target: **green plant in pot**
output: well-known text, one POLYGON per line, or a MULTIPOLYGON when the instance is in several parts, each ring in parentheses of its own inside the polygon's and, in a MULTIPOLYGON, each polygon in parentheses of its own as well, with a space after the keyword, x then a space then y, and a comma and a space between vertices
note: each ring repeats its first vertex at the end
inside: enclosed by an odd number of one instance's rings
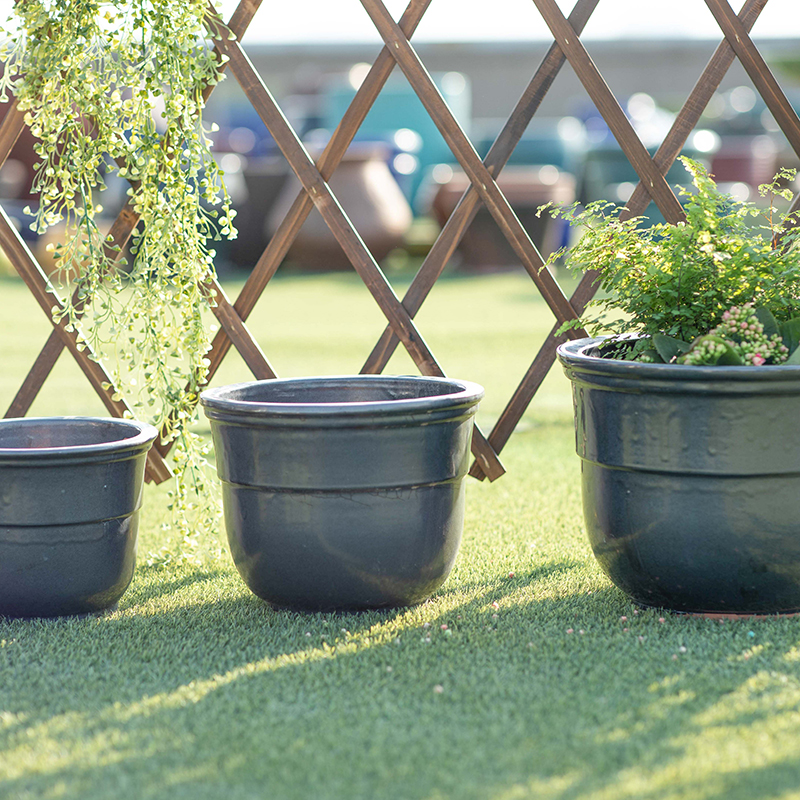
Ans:
POLYGON ((231 210, 202 120, 203 90, 220 79, 220 63, 206 37, 204 21, 210 10, 206 0, 70 0, 26 0, 15 4, 9 25, 10 37, 1 45, 0 101, 15 97, 37 142, 38 163, 34 187, 41 201, 31 210, 33 230, 40 234, 57 225, 65 230, 54 252, 58 273, 53 290, 63 301, 53 312, 77 330, 96 357, 109 360, 117 391, 126 396, 136 413, 159 428, 162 440, 176 440, 174 501, 177 519, 187 536, 198 527, 192 511, 211 512, 211 506, 194 493, 203 494, 203 447, 188 429, 196 414, 197 397, 207 375, 210 334, 202 316, 213 299, 207 286, 214 275, 212 240, 234 235, 231 210), (127 203, 139 218, 126 258, 103 227, 102 193, 112 175, 129 182, 127 203))
POLYGON ((764 210, 722 194, 702 166, 685 158, 695 189, 686 193, 685 222, 642 227, 640 219, 625 220, 608 204, 553 211, 586 228, 581 240, 564 257, 572 269, 595 271, 602 295, 582 323, 603 336, 562 344, 557 354, 573 386, 577 451, 582 460, 582 490, 586 528, 597 560, 613 582, 640 604, 698 613, 763 614, 800 611, 800 429, 795 423, 800 406, 800 256, 793 216, 776 212, 776 197, 792 198, 785 185, 795 174, 783 170, 772 184, 760 188, 769 205, 764 210))

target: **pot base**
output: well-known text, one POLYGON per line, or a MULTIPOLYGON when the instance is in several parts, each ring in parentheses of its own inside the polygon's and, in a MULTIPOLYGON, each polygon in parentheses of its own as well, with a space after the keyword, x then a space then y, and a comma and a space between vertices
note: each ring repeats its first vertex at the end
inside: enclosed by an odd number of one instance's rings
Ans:
POLYGON ((125 518, 88 523, 82 525, 0 528, 0 615, 21 618, 89 615, 102 612, 116 604, 129 585, 134 572, 139 511, 135 511, 125 518))
POLYGON ((79 620, 97 618, 101 618, 118 610, 120 602, 116 602, 111 605, 95 611, 82 611, 74 613, 40 614, 4 614, 0 611, 0 620, 17 620, 50 619, 69 618, 79 620))
POLYGON ((783 618, 791 618, 800 616, 800 609, 791 611, 771 613, 746 613, 724 612, 684 611, 658 606, 647 605, 636 601, 635 605, 644 610, 653 611, 663 611, 675 616, 724 621, 738 621, 761 620, 783 618))
POLYGON ((710 620, 729 621, 759 620, 781 618, 791 618, 800 615, 800 611, 781 613, 771 614, 738 614, 691 612, 672 612, 710 620))
POLYGON ((354 610, 415 605, 423 601, 444 583, 451 570, 460 544, 464 509, 464 486, 462 481, 433 486, 363 492, 281 492, 223 484, 226 530, 235 565, 252 592, 276 608, 312 611, 354 610))
POLYGON ((800 607, 800 532, 795 521, 800 520, 800 493, 795 476, 741 477, 684 476, 608 468, 586 462, 582 463, 584 515, 590 544, 603 571, 638 604, 686 613, 703 614, 763 615, 796 613, 800 607))

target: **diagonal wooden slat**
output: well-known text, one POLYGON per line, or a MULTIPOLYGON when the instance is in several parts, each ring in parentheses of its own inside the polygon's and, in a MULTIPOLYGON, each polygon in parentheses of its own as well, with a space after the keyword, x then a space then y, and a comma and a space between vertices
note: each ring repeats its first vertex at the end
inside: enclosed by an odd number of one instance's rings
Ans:
MULTIPOLYGON (((380 269, 297 136, 239 43, 222 36, 220 47, 230 60, 230 66, 252 106, 256 110, 335 237, 369 290, 379 307, 391 324, 420 370, 427 375, 444 376, 444 373, 380 269)), ((498 478, 505 469, 477 427, 473 436, 473 452, 490 479, 498 478)), ((215 23, 223 27, 222 20, 215 23)))
MULTIPOLYGON (((416 315, 453 254, 477 212, 481 198, 471 183, 453 211, 409 287, 402 301, 412 317, 416 315)), ((503 128, 487 154, 484 163, 489 173, 496 177, 505 165, 566 60, 558 45, 553 43, 503 128)), ((388 326, 361 369, 362 373, 378 373, 384 369, 399 344, 399 340, 388 326)), ((580 33, 600 0, 579 0, 568 18, 576 30, 580 33)))
MULTIPOLYGON (((726 38, 720 43, 678 114, 664 140, 652 160, 664 175, 678 156, 688 137, 697 125, 704 110, 735 58, 735 53, 726 38)), ((627 211, 622 213, 629 217, 643 214, 650 200, 644 185, 640 180, 626 205, 627 211)), ((748 32, 751 28, 769 0, 747 0, 740 13, 742 23, 748 32)))
POLYGON ((277 374, 239 314, 218 282, 214 281, 207 289, 210 297, 212 311, 220 323, 228 341, 233 343, 248 367, 257 379, 263 380, 276 378, 277 374))
POLYGON ((5 116, 0 124, 0 167, 4 164, 25 127, 24 114, 19 110, 17 101, 15 98, 10 101, 9 107, 5 116))
MULTIPOLYGON (((249 27, 263 0, 240 0, 236 8, 230 18, 227 27, 232 32, 239 38, 243 36, 249 27)), ((216 10, 213 5, 213 3, 209 3, 209 14, 216 17, 216 10)), ((204 91, 204 97, 207 99, 213 87, 207 87, 204 91)))
MULTIPOLYGON (((44 346, 38 355, 26 378, 5 415, 7 417, 17 417, 26 415, 64 348, 62 340, 54 329, 50 334, 44 346)), ((129 202, 126 202, 108 233, 104 246, 106 257, 113 261, 119 259, 135 225, 129 225, 132 216, 138 221, 138 217, 129 202)), ((81 316, 78 296, 73 296, 73 305, 78 311, 78 316, 81 316)))
POLYGON ((641 178, 652 198, 658 206, 667 221, 675 223, 682 220, 684 216, 679 202, 641 141, 574 30, 553 0, 533 0, 570 63, 617 140, 626 156, 641 178))
POLYGON ((777 82, 768 66, 750 38, 748 31, 732 10, 727 0, 706 0, 706 4, 711 11, 741 63, 795 152, 800 158, 800 120, 777 82))
MULTIPOLYGON (((719 85, 734 59, 734 52, 727 40, 722 40, 677 116, 653 159, 664 175, 668 171, 719 85)), ((489 442, 500 453, 555 361, 557 347, 567 339, 556 335, 557 324, 551 331, 490 433, 489 442)), ((593 272, 587 272, 571 297, 572 306, 583 311, 596 292, 595 282, 597 275, 593 272)), ((623 214, 628 217, 637 216, 643 213, 651 198, 641 182, 634 191, 623 214)), ((768 0, 747 0, 739 14, 747 30, 751 29, 768 0)), ((480 479, 484 477, 479 464, 474 463, 470 471, 471 475, 480 479)))
MULTIPOLYGON (((410 43, 389 13, 381 0, 360 0, 406 77, 482 199, 559 322, 573 321, 578 317, 560 287, 549 272, 543 269, 544 261, 492 176, 457 122, 424 66, 410 43)), ((578 336, 579 330, 573 330, 572 335, 578 336)))
POLYGON ((61 336, 54 329, 50 334, 45 344, 6 412, 4 418, 13 418, 25 416, 28 412, 43 384, 51 372, 63 350, 64 346, 61 336))

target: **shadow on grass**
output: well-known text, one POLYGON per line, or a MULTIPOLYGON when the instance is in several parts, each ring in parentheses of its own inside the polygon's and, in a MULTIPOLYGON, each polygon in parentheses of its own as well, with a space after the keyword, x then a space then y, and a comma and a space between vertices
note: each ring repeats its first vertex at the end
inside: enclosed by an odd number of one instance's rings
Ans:
POLYGON ((552 595, 553 576, 566 586, 580 564, 567 561, 546 564, 493 585, 460 583, 419 607, 344 614, 303 614, 269 609, 226 570, 199 572, 162 588, 178 598, 169 608, 154 611, 152 602, 163 596, 150 573, 133 606, 99 619, 0 622, 0 745, 14 767, 0 773, 0 796, 43 796, 54 786, 66 797, 109 797, 119 791, 137 797, 410 798, 659 798, 667 795, 716 798, 775 797, 796 786, 800 723, 792 697, 797 683, 783 681, 785 657, 797 644, 797 625, 788 620, 768 622, 751 638, 748 623, 721 625, 703 620, 671 617, 660 623, 657 611, 638 612, 612 587, 552 595), (752 728, 754 759, 725 760, 725 741, 746 741, 752 728), (764 736, 777 724, 783 738, 764 751, 764 736))
POLYGON ((137 564, 134 584, 123 602, 127 602, 135 592, 135 603, 140 604, 171 595, 180 590, 217 579, 226 572, 225 567, 209 568, 199 570, 177 577, 164 578, 165 570, 162 566, 141 565, 137 564))

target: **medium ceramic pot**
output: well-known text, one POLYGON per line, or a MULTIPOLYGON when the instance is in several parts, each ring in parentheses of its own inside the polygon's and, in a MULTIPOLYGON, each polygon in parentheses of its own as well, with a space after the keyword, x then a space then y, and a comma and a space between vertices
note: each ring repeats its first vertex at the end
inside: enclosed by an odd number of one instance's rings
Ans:
POLYGON ((53 616, 97 612, 113 606, 127 589, 134 570, 138 522, 146 455, 157 433, 153 426, 121 419, 63 418, 25 418, 0 420, 0 616, 53 616))
POLYGON ((800 403, 800 366, 707 367, 629 362, 596 357, 597 340, 581 339, 558 347, 558 356, 573 387, 577 451, 582 461, 582 488, 585 523, 596 558, 612 581, 638 603, 687 612, 749 614, 786 613, 800 611, 800 427, 796 424, 800 403))
POLYGON ((251 591, 274 606, 313 610, 348 609, 408 605, 423 601, 446 580, 456 556, 463 528, 464 480, 468 465, 473 417, 484 391, 478 385, 462 381, 420 377, 351 376, 261 381, 209 390, 200 397, 212 427, 219 476, 222 482, 225 523, 234 562, 251 591))

